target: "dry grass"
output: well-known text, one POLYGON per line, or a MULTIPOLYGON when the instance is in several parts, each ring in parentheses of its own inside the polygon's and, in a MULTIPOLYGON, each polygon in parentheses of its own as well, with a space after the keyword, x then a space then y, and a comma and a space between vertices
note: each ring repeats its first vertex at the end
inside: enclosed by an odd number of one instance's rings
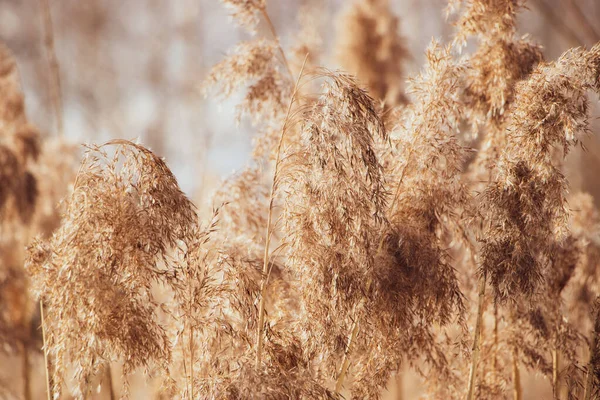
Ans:
MULTIPOLYGON (((346 72, 322 69, 323 43, 318 37, 316 4, 307 3, 301 15, 302 35, 288 50, 281 42, 263 1, 223 0, 239 25, 255 35, 263 25, 268 33, 239 44, 209 73, 202 89, 228 99, 243 90, 237 120, 248 119, 258 133, 249 167, 225 181, 214 195, 212 213, 202 212, 186 197, 164 159, 140 144, 121 139, 87 147, 77 168, 78 152, 62 139, 42 138, 27 118, 14 60, 7 47, 0 47, 0 347, 20 361, 21 386, 0 380, 0 397, 32 399, 33 381, 44 381, 31 361, 44 357, 48 398, 97 398, 97 388, 108 397, 137 397, 134 374, 142 370, 154 398, 193 399, 376 399, 386 396, 404 399, 403 374, 419 375, 423 399, 522 399, 525 370, 542 375, 555 400, 600 398, 600 217, 590 194, 570 194, 563 167, 566 154, 591 134, 589 92, 600 93, 600 46, 570 49, 555 61, 544 61, 541 49, 531 38, 516 36, 516 18, 525 2, 516 0, 452 0, 449 7, 457 29, 450 44, 430 43, 422 71, 407 79, 403 76, 409 52, 386 0, 356 0, 340 17, 334 51, 346 72), (468 40, 476 45, 467 53, 468 40)), ((59 76, 50 30, 46 41, 53 74, 59 76)), ((62 131, 60 85, 55 80, 53 100, 62 131)))

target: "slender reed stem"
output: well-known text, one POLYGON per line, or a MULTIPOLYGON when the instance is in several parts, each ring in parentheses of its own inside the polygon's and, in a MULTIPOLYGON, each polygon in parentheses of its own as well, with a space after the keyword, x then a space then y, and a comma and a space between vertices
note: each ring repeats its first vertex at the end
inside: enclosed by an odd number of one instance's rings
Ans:
POLYGON ((559 374, 559 353, 555 347, 552 351, 552 383, 553 399, 558 400, 559 398, 560 389, 559 374))
MULTIPOLYGON (((190 322, 189 333, 189 341, 190 363, 190 399, 193 400, 194 398, 194 329, 193 322, 190 322)), ((190 292, 193 290, 190 284, 190 286, 190 292)), ((190 293, 190 299, 192 299, 192 294, 190 293)), ((190 315, 191 313, 191 306, 190 308, 190 315)))
POLYGON ((189 375, 187 369, 187 363, 185 362, 186 358, 186 349, 185 340, 181 340, 180 342, 181 344, 181 348, 183 360, 183 367, 185 379, 186 389, 185 387, 186 393, 187 396, 190 393, 189 384, 189 375))
POLYGON ((105 373, 106 376, 110 399, 112 400, 116 400, 116 398, 113 381, 112 376, 112 370, 110 364, 106 366, 105 373))
POLYGON ((291 78, 293 78, 293 74, 284 52, 279 42, 278 36, 276 32, 275 28, 265 8, 262 11, 262 15, 268 26, 272 36, 277 41, 278 45, 278 49, 281 56, 284 64, 291 78))
POLYGON ((474 335, 472 351, 472 356, 467 395, 466 400, 473 400, 476 377, 477 368, 480 352, 480 341, 484 307, 484 302, 486 282, 486 273, 484 272, 480 279, 479 285, 478 304, 477 317, 474 335))
POLYGON ((344 380, 348 370, 350 364, 349 359, 350 354, 357 335, 359 331, 359 324, 358 320, 354 320, 351 332, 344 355, 343 359, 336 383, 335 390, 338 394, 343 386, 344 380))
POLYGON ((256 349, 256 368, 260 366, 262 358, 262 352, 264 337, 265 311, 266 291, 269 273, 270 249, 270 243, 272 235, 272 222, 275 194, 277 187, 279 172, 281 161, 281 152, 283 145, 283 141, 288 128, 292 108, 297 96, 300 82, 307 59, 306 56, 303 65, 298 75, 289 104, 277 147, 276 156, 275 169, 270 192, 269 205, 265 238, 265 246, 263 258, 263 263, 262 278, 260 292, 260 297, 258 327, 256 349))
POLYGON ((43 300, 40 300, 40 307, 41 323, 42 331, 43 347, 45 368, 46 384, 47 399, 50 400, 52 399, 52 389, 50 383, 50 375, 48 358, 47 347, 46 335, 45 330, 45 324, 44 311, 43 300))
POLYGON ((493 376, 495 376, 497 368, 497 356, 499 340, 498 331, 498 327, 499 323, 498 322, 499 318, 498 313, 498 304, 494 299, 494 321, 493 334, 494 346, 493 353, 492 368, 493 376))
POLYGON ((513 385, 513 400, 522 400, 522 390, 521 385, 520 372, 518 362, 519 360, 518 349, 516 346, 512 346, 512 363, 513 385))
POLYGON ((590 400, 592 397, 592 392, 596 389, 594 383, 596 373, 595 368, 599 355, 598 354, 598 337, 600 334, 600 306, 597 305, 597 307, 594 324, 594 328, 592 334, 590 345, 590 357, 587 370, 587 375, 585 384, 584 395, 583 400, 590 400))
POLYGON ((61 84, 60 73, 58 61, 56 56, 54 40, 53 26, 50 6, 48 0, 40 0, 40 5, 43 23, 44 35, 44 42, 50 75, 49 83, 51 99, 54 109, 57 127, 58 136, 63 136, 63 106, 61 84))

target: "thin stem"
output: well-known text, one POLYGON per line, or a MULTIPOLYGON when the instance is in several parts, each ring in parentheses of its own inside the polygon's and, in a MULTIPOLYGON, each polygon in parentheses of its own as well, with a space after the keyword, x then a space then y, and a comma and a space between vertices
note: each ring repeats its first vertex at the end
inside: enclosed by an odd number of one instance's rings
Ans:
POLYGON ((492 365, 493 376, 495 376, 497 367, 497 355, 499 342, 498 327, 498 322, 499 318, 498 313, 498 305, 496 301, 494 299, 494 322, 493 333, 494 345, 492 365))
POLYGON ((467 396, 467 400, 472 400, 474 395, 475 381, 480 352, 480 341, 484 307, 484 302, 486 282, 486 274, 484 271, 479 283, 478 306, 477 317, 474 335, 472 351, 472 360, 470 369, 467 396))
MULTIPOLYGON (((186 393, 186 395, 190 394, 189 383, 189 376, 187 370, 187 365, 185 361, 186 359, 186 350, 185 341, 183 338, 180 342, 181 344, 181 348, 183 360, 183 366, 185 379, 186 389, 185 387, 186 393)), ((185 325, 184 328, 185 330, 185 325)))
MULTIPOLYGON (((279 39, 274 26, 265 8, 262 12, 263 17, 265 20, 273 37, 277 42, 279 51, 283 62, 291 78, 294 76, 291 69, 284 52, 279 41, 279 39)), ((305 62, 306 64, 306 59, 305 62)), ((304 64, 303 67, 304 69, 304 64)))
POLYGON ((513 400, 522 400, 522 392, 520 376, 520 372, 518 362, 519 358, 518 353, 518 349, 516 346, 512 346, 512 362, 513 384, 514 384, 513 389, 513 400))
POLYGON ((46 381, 46 385, 47 399, 50 400, 52 399, 52 395, 50 381, 50 375, 48 358, 47 347, 46 335, 45 330, 45 324, 44 311, 43 300, 40 300, 40 307, 41 323, 43 344, 44 360, 46 381))
POLYGON ((105 370, 105 374, 107 379, 107 384, 109 391, 109 395, 111 400, 116 400, 116 396, 115 394, 112 376, 112 373, 110 364, 108 364, 105 370))
MULTIPOLYGON (((401 189, 402 184, 409 164, 411 160, 413 149, 411 148, 408 155, 406 162, 402 170, 394 195, 392 202, 390 205, 389 209, 392 213, 398 201, 401 189)), ((377 254, 381 251, 384 241, 385 235, 382 235, 380 241, 377 254)))
POLYGON ((44 43, 46 52, 46 56, 50 73, 49 83, 51 100, 54 108, 58 135, 63 137, 63 105, 61 89, 61 83, 59 66, 55 51, 52 17, 50 6, 48 0, 39 0, 41 9, 44 32, 44 43))
POLYGON ((349 359, 350 354, 357 335, 359 331, 359 324, 358 320, 354 320, 352 329, 350 337, 349 337, 346 349, 336 383, 335 390, 338 394, 343 386, 344 380, 348 370, 350 364, 349 359))
MULTIPOLYGON (((194 398, 194 330, 193 323, 194 322, 190 321, 189 334, 189 339, 190 361, 190 399, 193 400, 194 398)), ((190 284, 190 292, 193 290, 190 284)), ((192 299, 192 293, 190 293, 190 299, 192 299)), ((190 316, 191 314, 191 306, 190 308, 190 316)))
POLYGON ((555 347, 552 351, 552 383, 553 399, 558 400, 559 398, 560 389, 559 374, 559 353, 555 347))
POLYGON ((272 222, 274 201, 281 161, 281 151, 283 146, 283 142, 288 126, 293 105, 296 99, 298 93, 300 81, 303 73, 307 58, 306 56, 303 65, 299 73, 295 84, 293 93, 291 97, 277 147, 276 156, 275 169, 270 192, 269 205, 265 238, 265 246, 263 258, 263 265, 260 295, 258 326, 256 350, 256 368, 260 366, 262 358, 262 352, 264 337, 265 309, 266 291, 269 273, 269 263, 270 259, 269 252, 272 233, 272 222))
POLYGON ((590 400, 594 390, 595 366, 598 359, 598 337, 600 334, 600 306, 596 305, 598 306, 595 317, 594 325, 594 329, 592 333, 591 341, 590 346, 590 357, 587 370, 587 375, 585 384, 584 395, 583 400, 590 400))

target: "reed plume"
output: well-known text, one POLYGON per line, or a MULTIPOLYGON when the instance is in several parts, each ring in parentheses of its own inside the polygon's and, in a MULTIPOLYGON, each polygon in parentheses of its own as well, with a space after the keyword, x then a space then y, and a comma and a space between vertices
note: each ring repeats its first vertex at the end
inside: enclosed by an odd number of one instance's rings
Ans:
POLYGON ((37 240, 31 246, 27 263, 36 295, 43 299, 46 310, 45 330, 47 334, 47 350, 55 362, 53 393, 60 393, 61 384, 71 381, 66 375, 72 371, 76 398, 85 398, 92 377, 108 362, 122 360, 127 374, 139 366, 147 367, 154 363, 166 369, 171 350, 165 329, 158 320, 160 306, 152 291, 154 284, 160 282, 176 291, 181 289, 181 272, 185 267, 170 255, 192 240, 197 218, 192 204, 182 193, 164 161, 142 146, 122 140, 117 140, 100 147, 90 146, 82 163, 73 192, 68 198, 61 226, 48 241, 37 240), (113 156, 108 156, 107 146, 117 146, 113 156))
POLYGON ((565 200, 567 184, 555 161, 557 152, 564 154, 588 131, 587 116, 588 103, 584 92, 599 89, 598 82, 600 45, 589 50, 577 49, 568 51, 555 62, 539 65, 527 80, 518 85, 508 127, 508 144, 497 165, 497 172, 485 192, 487 220, 492 222, 484 232, 482 252, 482 269, 488 273, 496 297, 500 299, 515 299, 522 295, 532 295, 544 280, 542 271, 552 252, 556 235, 565 231, 568 217, 565 200))
POLYGON ((370 95, 389 109, 406 103, 407 99, 404 92, 404 63, 410 56, 404 41, 399 32, 399 18, 394 15, 387 0, 359 0, 352 3, 339 21, 336 50, 340 65, 349 73, 357 77, 360 82, 365 85, 370 95))

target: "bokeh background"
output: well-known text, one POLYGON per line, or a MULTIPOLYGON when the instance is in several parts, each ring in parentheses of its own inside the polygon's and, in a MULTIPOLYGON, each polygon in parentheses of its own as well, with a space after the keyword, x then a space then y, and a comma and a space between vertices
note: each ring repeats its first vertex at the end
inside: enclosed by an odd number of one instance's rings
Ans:
MULTIPOLYGON (((227 10, 218 0, 0 0, 0 38, 15 53, 21 77, 29 120, 38 126, 43 135, 61 135, 75 143, 101 143, 113 138, 138 139, 166 159, 186 193, 198 203, 210 201, 210 194, 224 177, 241 168, 249 161, 254 131, 252 125, 245 119, 236 124, 235 107, 241 99, 234 97, 226 101, 213 97, 203 97, 201 83, 212 66, 222 59, 228 49, 249 36, 232 22, 227 10), (53 101, 53 78, 46 50, 48 16, 51 21, 62 105, 63 127, 56 117, 53 101)), ((570 47, 592 45, 600 40, 600 0, 531 0, 519 19, 519 34, 528 35, 543 46, 546 59, 554 59, 570 47)), ((411 55, 405 67, 407 77, 418 71, 423 62, 425 49, 433 37, 443 42, 450 42, 454 29, 446 17, 446 0, 389 0, 392 7, 401 20, 400 29, 411 55)), ((310 2, 319 9, 317 25, 323 42, 323 66, 334 69, 339 67, 333 48, 340 16, 352 0, 267 0, 269 14, 285 47, 294 45, 300 30, 299 10, 310 2)), ((593 194, 598 205, 600 197, 600 138, 592 133, 584 142, 588 150, 577 149, 570 154, 566 167, 573 191, 583 190, 593 194)), ((539 398, 538 388, 544 387, 541 377, 528 377, 524 388, 526 398, 539 398)), ((600 133, 598 101, 594 101, 592 131, 600 133)), ((259 26, 256 35, 270 36, 267 26, 259 26)))
MULTIPOLYGON (((0 37, 16 55, 25 94, 29 119, 46 135, 57 135, 59 130, 52 105, 51 79, 45 49, 45 7, 49 8, 61 87, 65 137, 77 143, 99 143, 115 137, 137 139, 167 159, 187 194, 195 198, 206 197, 223 177, 242 167, 248 160, 254 131, 248 121, 234 122, 236 98, 225 101, 201 95, 200 86, 210 67, 223 58, 228 49, 249 35, 233 24, 226 8, 216 0, 0 0, 0 37)), ((520 34, 528 34, 544 46, 546 58, 553 59, 572 46, 589 46, 600 40, 600 0, 534 0, 528 2, 528 9, 520 15, 520 34)), ((409 76, 422 66, 424 50, 433 37, 446 42, 450 40, 454 28, 446 19, 446 0, 389 0, 401 22, 400 31, 412 56, 405 68, 409 76)), ((573 154, 568 165, 574 189, 584 189, 600 196, 596 175, 599 162, 600 149, 595 138, 586 140, 587 152, 573 154)), ((339 67, 330 49, 335 41, 338 17, 351 0, 318 0, 313 2, 319 9, 319 24, 325 55, 322 61, 329 68, 339 67)), ((284 45, 293 45, 299 31, 298 10, 310 0, 268 0, 268 10, 284 45)), ((259 26, 257 35, 269 35, 265 26, 259 26)))

